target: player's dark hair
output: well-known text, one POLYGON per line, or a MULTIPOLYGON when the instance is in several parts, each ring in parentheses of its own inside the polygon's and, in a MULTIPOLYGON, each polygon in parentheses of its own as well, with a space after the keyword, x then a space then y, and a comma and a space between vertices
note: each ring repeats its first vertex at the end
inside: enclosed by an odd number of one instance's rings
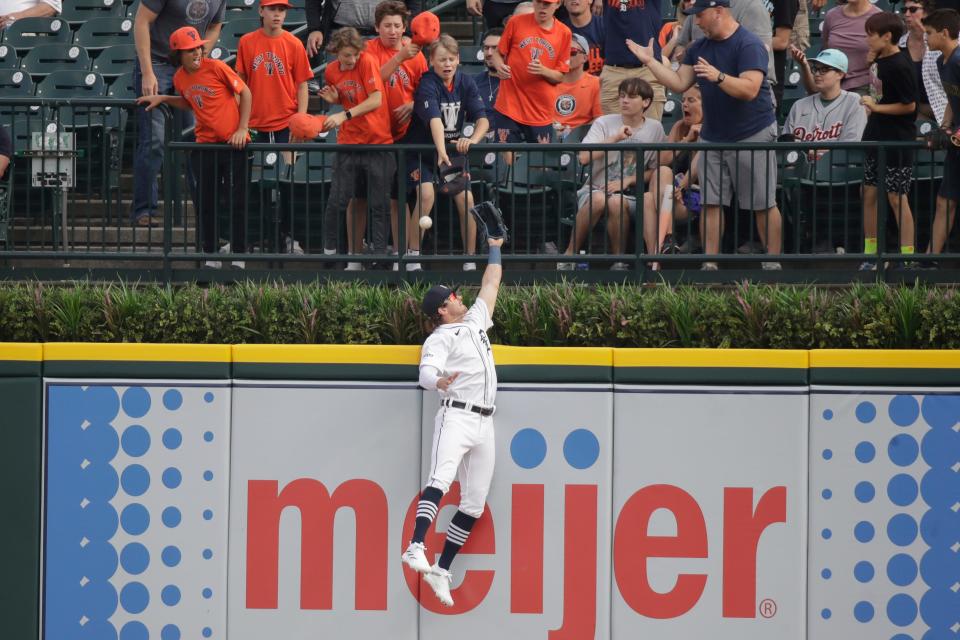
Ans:
POLYGON ((882 36, 888 33, 891 35, 891 42, 897 44, 905 31, 904 23, 900 16, 891 12, 881 12, 874 14, 868 18, 865 24, 865 33, 882 36))
POLYGON ((653 100, 654 94, 652 86, 647 81, 636 77, 624 79, 618 86, 618 94, 624 94, 628 96, 635 97, 639 96, 644 99, 653 100))
POLYGON ((938 32, 946 30, 949 36, 952 40, 956 40, 960 35, 960 13, 953 9, 939 9, 934 11, 922 20, 923 25, 928 27, 938 32))
POLYGON ((375 9, 374 23, 377 27, 385 17, 392 16, 400 16, 404 27, 408 26, 411 13, 404 2, 397 0, 384 0, 377 5, 375 9))
POLYGON ((357 30, 352 27, 343 27, 334 31, 326 48, 329 53, 335 54, 344 48, 349 47, 355 48, 359 52, 364 50, 364 41, 357 30))
POLYGON ((428 58, 431 58, 438 49, 442 48, 455 55, 459 56, 459 45, 456 39, 448 34, 442 33, 436 41, 430 44, 428 48, 428 58))

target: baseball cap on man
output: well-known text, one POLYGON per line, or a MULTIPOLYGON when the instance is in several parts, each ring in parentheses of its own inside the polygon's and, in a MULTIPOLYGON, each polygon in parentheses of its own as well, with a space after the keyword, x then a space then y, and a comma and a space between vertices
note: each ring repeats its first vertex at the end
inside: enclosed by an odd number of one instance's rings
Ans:
POLYGON ((696 0, 693 6, 683 11, 687 15, 695 15, 707 9, 721 7, 730 7, 730 0, 696 0))
POLYGON ((845 74, 848 70, 848 59, 845 53, 836 49, 825 49, 815 57, 808 60, 810 62, 817 62, 823 65, 828 66, 845 74))
POLYGON ((412 42, 417 45, 423 47, 431 44, 440 38, 440 23, 438 18, 435 14, 428 11, 424 11, 412 19, 410 26, 412 37, 412 42))
POLYGON ((190 26, 186 26, 178 29, 171 34, 169 42, 171 51, 184 50, 193 50, 208 43, 208 41, 203 40, 195 28, 190 26))
POLYGON ((458 287, 450 288, 443 285, 434 285, 425 295, 422 302, 421 308, 424 314, 431 317, 437 314, 439 309, 452 295, 456 294, 458 287))
POLYGON ((314 115, 303 113, 298 113, 291 116, 289 123, 289 127, 291 135, 297 138, 304 139, 312 139, 319 136, 323 128, 326 118, 324 115, 314 115))
POLYGON ((294 6, 287 0, 260 0, 260 6, 263 7, 279 5, 286 6, 287 8, 291 8, 294 6))
POLYGON ((574 45, 581 49, 584 54, 589 54, 590 48, 589 44, 585 37, 579 34, 572 34, 572 41, 574 45))

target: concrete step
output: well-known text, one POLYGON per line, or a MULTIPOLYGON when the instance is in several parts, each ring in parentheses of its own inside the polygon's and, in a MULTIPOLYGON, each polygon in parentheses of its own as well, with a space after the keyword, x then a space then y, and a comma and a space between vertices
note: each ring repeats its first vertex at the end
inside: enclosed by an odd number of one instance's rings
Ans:
MULTIPOLYGON (((74 250, 81 251, 87 248, 91 250, 109 252, 151 249, 161 250, 163 245, 163 229, 158 227, 104 226, 67 226, 66 233, 68 243, 74 250)), ((33 226, 27 227, 13 225, 9 231, 9 237, 15 249, 45 250, 52 247, 55 238, 52 225, 33 226)), ((194 246, 197 238, 193 225, 186 229, 181 227, 172 229, 172 243, 173 247, 194 246)))

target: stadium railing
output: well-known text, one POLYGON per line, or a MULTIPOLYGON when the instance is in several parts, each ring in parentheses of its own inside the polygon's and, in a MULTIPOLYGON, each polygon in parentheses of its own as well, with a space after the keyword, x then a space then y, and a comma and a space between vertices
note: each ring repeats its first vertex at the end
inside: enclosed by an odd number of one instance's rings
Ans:
MULTIPOLYGON (((462 272, 464 263, 475 262, 482 268, 483 257, 466 257, 454 199, 437 193, 431 228, 424 236, 421 255, 374 253, 363 243, 357 255, 348 255, 346 216, 335 216, 336 253, 324 254, 324 214, 339 152, 375 151, 390 155, 400 177, 420 168, 411 156, 422 153, 420 162, 433 163, 433 145, 339 146, 334 132, 316 142, 280 145, 250 144, 243 155, 243 183, 215 196, 217 251, 202 253, 194 200, 219 181, 219 175, 202 175, 194 186, 187 179, 200 171, 190 154, 227 151, 229 146, 177 141, 170 117, 160 182, 161 216, 149 227, 131 222, 133 154, 137 134, 133 100, 22 97, 0 102, 0 125, 12 128, 16 154, 2 185, 7 197, 0 200, 0 276, 56 278, 117 276, 167 281, 228 280, 265 276, 296 280, 332 277, 380 280, 477 279, 480 273, 462 272), (231 200, 244 194, 242 229, 248 245, 246 253, 232 252, 231 200), (47 154, 43 187, 34 177, 47 154), (59 174, 73 175, 72 185, 57 184, 59 174), (348 262, 363 265, 366 271, 345 271, 348 262), (407 271, 407 263, 420 263, 425 271, 407 271), (245 262, 245 270, 228 268, 235 261, 245 262), (43 132, 73 133, 72 140, 43 132), (206 269, 206 262, 220 262, 222 269, 206 269), (70 152, 59 146, 72 141, 70 152)), ((579 193, 589 171, 579 161, 578 152, 631 153, 636 157, 660 150, 715 152, 725 147, 717 144, 585 145, 569 142, 543 145, 477 144, 468 153, 473 201, 492 200, 502 209, 512 235, 504 257, 513 278, 522 281, 574 278, 589 281, 671 281, 726 282, 734 280, 845 282, 876 279, 960 282, 960 243, 952 233, 941 255, 924 254, 930 241, 937 189, 942 177, 942 152, 929 151, 916 142, 878 146, 867 143, 784 143, 737 145, 737 151, 767 150, 778 155, 777 201, 783 217, 783 255, 767 255, 753 214, 731 206, 722 211, 726 224, 720 254, 703 255, 697 216, 674 220, 672 254, 658 254, 645 248, 641 215, 622 225, 627 248, 613 254, 605 227, 609 215, 600 216, 593 233, 583 239, 583 254, 562 255, 573 232, 579 193), (862 209, 863 151, 877 151, 882 184, 890 152, 911 146, 916 156, 915 179, 908 200, 915 219, 914 255, 901 255, 895 221, 885 198, 879 198, 877 272, 859 272, 860 263, 874 258, 863 254, 862 209), (762 270, 763 262, 780 262, 781 271, 762 270), (718 263, 719 271, 700 271, 704 261, 718 263), (558 263, 575 265, 572 271, 558 271, 558 263), (625 263, 627 271, 609 269, 616 263, 625 263)), ((676 202, 641 181, 623 195, 676 207, 676 202)), ((415 209, 416 197, 402 183, 395 185, 399 209, 415 209)), ((388 234, 391 247, 406 246, 409 233, 418 231, 415 223, 388 234)), ((369 214, 358 236, 371 240, 374 221, 369 214)), ((357 184, 353 195, 370 197, 369 185, 357 184)), ((362 206, 354 202, 354 214, 361 218, 362 206)))

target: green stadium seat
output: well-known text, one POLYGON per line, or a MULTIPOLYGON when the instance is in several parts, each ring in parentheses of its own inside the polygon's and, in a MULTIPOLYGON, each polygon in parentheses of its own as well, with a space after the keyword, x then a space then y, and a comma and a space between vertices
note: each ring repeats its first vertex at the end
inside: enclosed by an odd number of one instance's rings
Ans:
MULTIPOLYGON (((0 69, 0 96, 7 97, 23 97, 35 95, 35 85, 29 73, 16 69, 0 69)), ((0 121, 5 122, 16 116, 25 116, 32 112, 39 113, 39 107, 35 107, 7 105, 0 103, 0 121)))
POLYGON ((19 51, 25 51, 43 43, 69 43, 73 36, 68 24, 60 18, 47 18, 31 17, 17 20, 3 31, 3 43, 14 48, 19 51))
POLYGON ((258 0, 227 0, 226 5, 227 11, 252 12, 252 16, 256 16, 259 5, 258 0))
POLYGON ((132 72, 127 72, 115 78, 108 88, 107 96, 120 99, 135 99, 137 96, 137 91, 134 85, 132 72))
POLYGON ((91 70, 100 74, 108 79, 117 77, 129 72, 133 68, 137 58, 135 46, 132 44, 110 46, 104 49, 92 63, 91 70))
MULTIPOLYGON (((44 98, 93 98, 106 96, 106 87, 102 76, 91 71, 69 70, 53 71, 42 81, 36 86, 36 96, 44 98)), ((54 109, 59 112, 61 122, 66 128, 102 125, 102 114, 105 110, 104 107, 59 107, 54 109)))
POLYGON ((233 57, 233 55, 229 49, 218 44, 211 49, 209 56, 211 59, 218 60, 226 60, 233 57))
POLYGON ((0 69, 17 69, 20 65, 20 60, 16 50, 14 47, 6 45, 0 45, 0 69))
POLYGON ((460 47, 459 55, 461 64, 469 64, 473 65, 477 64, 484 65, 484 59, 481 45, 465 45, 460 47))
POLYGON ((74 44, 40 44, 28 52, 21 62, 21 69, 35 77, 42 77, 59 70, 76 70, 85 71, 90 69, 90 58, 85 48, 74 44))
POLYGON ((306 25, 307 21, 306 18, 305 9, 301 7, 295 7, 288 10, 286 18, 284 22, 284 28, 288 30, 295 30, 306 25))
POLYGON ((111 46, 126 44, 133 45, 133 19, 122 17, 115 17, 111 18, 94 18, 83 24, 76 33, 74 40, 75 44, 83 46, 92 52, 98 52, 111 46))
POLYGON ((82 24, 91 19, 99 17, 121 17, 125 15, 125 8, 121 0, 69 0, 63 4, 63 9, 60 17, 68 22, 73 26, 82 24))
POLYGON ((127 5, 126 6, 124 15, 128 18, 135 18, 137 11, 139 7, 139 0, 135 0, 135 1, 127 5))
POLYGON ((248 33, 256 30, 260 28, 259 18, 255 19, 235 19, 223 24, 217 44, 222 47, 232 52, 236 51, 240 37, 248 33))

